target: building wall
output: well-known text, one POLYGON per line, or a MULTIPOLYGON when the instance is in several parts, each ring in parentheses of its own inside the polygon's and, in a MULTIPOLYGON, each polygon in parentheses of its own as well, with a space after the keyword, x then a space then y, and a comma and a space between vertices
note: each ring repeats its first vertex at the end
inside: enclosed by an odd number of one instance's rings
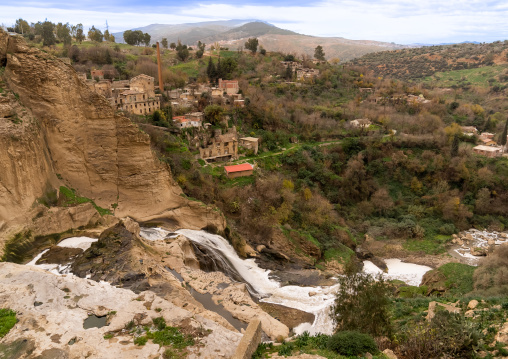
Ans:
POLYGON ((227 177, 231 179, 240 177, 249 176, 253 174, 253 170, 248 170, 246 171, 242 171, 230 173, 227 173, 227 177))

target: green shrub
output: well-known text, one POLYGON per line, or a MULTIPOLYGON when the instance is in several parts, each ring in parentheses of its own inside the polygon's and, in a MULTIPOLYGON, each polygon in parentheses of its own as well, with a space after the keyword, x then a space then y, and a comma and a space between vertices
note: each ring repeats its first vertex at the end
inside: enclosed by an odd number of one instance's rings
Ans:
POLYGON ((159 331, 164 329, 166 327, 166 323, 164 318, 162 317, 157 317, 159 318, 154 318, 153 321, 154 325, 156 326, 159 331))
POLYGON ((329 339, 328 344, 328 349, 333 351, 339 354, 349 356, 355 356, 369 352, 374 354, 378 352, 377 346, 373 338, 369 335, 354 331, 343 331, 335 334, 329 339))
POLYGON ((148 340, 146 336, 140 336, 134 339, 134 344, 140 346, 144 346, 148 340))
POLYGON ((292 354, 292 352, 295 348, 295 346, 293 342, 285 342, 279 347, 278 354, 280 356, 288 356, 292 354))
POLYGON ((390 286, 381 275, 375 277, 361 273, 349 273, 338 278, 339 288, 333 308, 332 319, 336 323, 339 330, 349 330, 365 332, 375 336, 387 335, 390 336, 392 328, 389 309, 391 304, 389 296, 391 290, 390 286))
POLYGON ((162 330, 153 333, 154 337, 153 342, 162 346, 166 346, 171 345, 177 349, 182 349, 190 345, 194 345, 194 341, 192 337, 186 336, 179 331, 178 328, 167 326, 162 330))
POLYGON ((4 337, 16 323, 17 321, 16 317, 16 313, 12 310, 3 308, 5 309, 0 309, 0 338, 4 337))

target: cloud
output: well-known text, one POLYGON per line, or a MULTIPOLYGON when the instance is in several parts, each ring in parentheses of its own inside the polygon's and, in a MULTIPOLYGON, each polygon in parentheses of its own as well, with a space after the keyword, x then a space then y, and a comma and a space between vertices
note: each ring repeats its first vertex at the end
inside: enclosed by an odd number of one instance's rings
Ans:
POLYGON ((103 26, 107 20, 113 32, 156 23, 174 24, 192 22, 235 19, 251 19, 256 18, 290 30, 305 34, 319 36, 334 36, 354 39, 373 40, 402 43, 412 43, 419 42, 430 43, 472 41, 490 41, 508 38, 508 1, 458 0, 430 0, 416 2, 412 0, 323 0, 318 2, 279 0, 269 3, 265 0, 251 0, 240 3, 229 0, 224 0, 219 3, 211 3, 217 0, 196 0, 184 3, 173 1, 166 2, 152 1, 149 6, 142 2, 131 0, 107 2, 99 2, 95 0, 84 0, 78 3, 72 3, 55 0, 50 8, 42 8, 40 2, 19 0, 16 5, 0 6, 0 22, 11 24, 20 16, 31 22, 47 19, 54 22, 84 23, 86 29, 92 25, 103 26))

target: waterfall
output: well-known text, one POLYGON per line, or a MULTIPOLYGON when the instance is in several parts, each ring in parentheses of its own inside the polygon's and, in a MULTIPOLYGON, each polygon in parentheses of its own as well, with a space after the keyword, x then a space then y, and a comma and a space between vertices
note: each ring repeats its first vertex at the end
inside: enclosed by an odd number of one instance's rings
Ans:
MULTIPOLYGON (((282 305, 311 313, 315 315, 314 323, 304 323, 293 329, 298 335, 307 330, 312 334, 320 332, 330 335, 333 331, 333 324, 328 313, 335 297, 334 292, 338 286, 326 287, 316 287, 282 286, 276 281, 269 277, 270 271, 261 268, 256 264, 254 259, 241 259, 237 254, 233 246, 229 244, 227 240, 220 236, 201 231, 182 229, 175 232, 186 237, 200 250, 207 253, 208 270, 219 269, 232 278, 239 278, 246 283, 250 292, 264 302, 282 305)), ((140 234, 143 238, 151 240, 161 240, 168 237, 173 233, 161 229, 141 228, 140 234)))

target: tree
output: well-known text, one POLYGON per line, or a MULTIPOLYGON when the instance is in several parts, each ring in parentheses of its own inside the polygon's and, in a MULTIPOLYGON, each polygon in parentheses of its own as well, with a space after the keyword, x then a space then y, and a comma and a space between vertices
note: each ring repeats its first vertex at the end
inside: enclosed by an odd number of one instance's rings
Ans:
POLYGON ((173 42, 170 44, 170 49, 175 50, 177 45, 173 42))
POLYGON ((179 42, 178 40, 178 44, 176 47, 177 52, 177 56, 181 61, 185 62, 186 60, 189 56, 189 51, 187 47, 187 45, 183 45, 180 40, 179 42))
POLYGON ((168 49, 168 42, 167 38, 162 38, 161 43, 164 49, 168 49))
POLYGON ((293 78, 293 72, 291 67, 288 63, 288 67, 287 65, 285 73, 285 78, 286 80, 291 81, 293 78))
POLYGON ((505 123, 505 126, 503 131, 501 135, 501 139, 500 137, 499 142, 500 143, 503 149, 503 152, 507 142, 508 128, 508 119, 505 123))
POLYGON ((219 125, 222 120, 222 116, 224 112, 224 110, 221 106, 217 105, 208 105, 204 110, 205 120, 213 124, 214 125, 219 125))
POLYGON ((453 140, 451 150, 451 157, 455 157, 458 156, 459 145, 460 143, 459 137, 456 133, 453 138, 453 140))
POLYGON ((258 44, 258 39, 256 38, 249 38, 245 44, 245 48, 251 51, 252 54, 254 54, 257 52, 258 44))
POLYGON ((390 335, 392 329, 389 310, 390 304, 389 296, 390 288, 388 284, 381 275, 375 278, 370 275, 363 273, 349 273, 343 276, 339 276, 339 286, 332 312, 332 319, 336 324, 338 330, 355 330, 375 336, 390 335))
POLYGON ((103 34, 99 29, 96 29, 93 25, 92 28, 89 29, 88 33, 88 37, 91 41, 98 42, 102 42, 103 40, 104 35, 103 34))
POLYGON ((142 42, 146 45, 144 46, 148 47, 150 46, 151 36, 150 34, 146 33, 143 34, 143 38, 142 42))
POLYGON ((24 20, 20 18, 21 19, 16 20, 14 30, 14 32, 21 34, 25 34, 29 33, 31 29, 30 26, 27 21, 24 20))
POLYGON ((75 38, 77 42, 81 43, 85 38, 83 27, 84 26, 80 23, 81 24, 76 25, 76 33, 75 38))
POLYGON ((209 79, 210 82, 215 82, 217 78, 216 68, 215 65, 212 60, 211 56, 210 55, 209 60, 207 67, 207 75, 209 79))
POLYGON ((321 45, 319 45, 315 48, 314 57, 318 60, 325 61, 325 54, 321 45))
POLYGON ((197 48, 198 48, 196 52, 196 56, 197 58, 201 58, 203 56, 206 45, 205 43, 201 43, 201 41, 198 41, 198 43, 197 48))
POLYGON ((45 21, 42 25, 42 32, 43 46, 48 46, 53 45, 56 43, 56 39, 53 31, 54 27, 54 24, 48 21, 45 21))
POLYGON ((133 31, 132 30, 128 30, 123 33, 124 40, 125 42, 130 45, 135 46, 139 45, 141 43, 145 42, 145 34, 140 30, 133 31))
POLYGON ((266 49, 264 49, 261 45, 260 47, 260 54, 264 56, 265 54, 266 56, 266 49))
POLYGON ((67 24, 62 24, 61 22, 56 25, 56 34, 59 41, 64 43, 66 45, 70 45, 72 41, 72 38, 70 34, 70 26, 67 22, 67 24))

